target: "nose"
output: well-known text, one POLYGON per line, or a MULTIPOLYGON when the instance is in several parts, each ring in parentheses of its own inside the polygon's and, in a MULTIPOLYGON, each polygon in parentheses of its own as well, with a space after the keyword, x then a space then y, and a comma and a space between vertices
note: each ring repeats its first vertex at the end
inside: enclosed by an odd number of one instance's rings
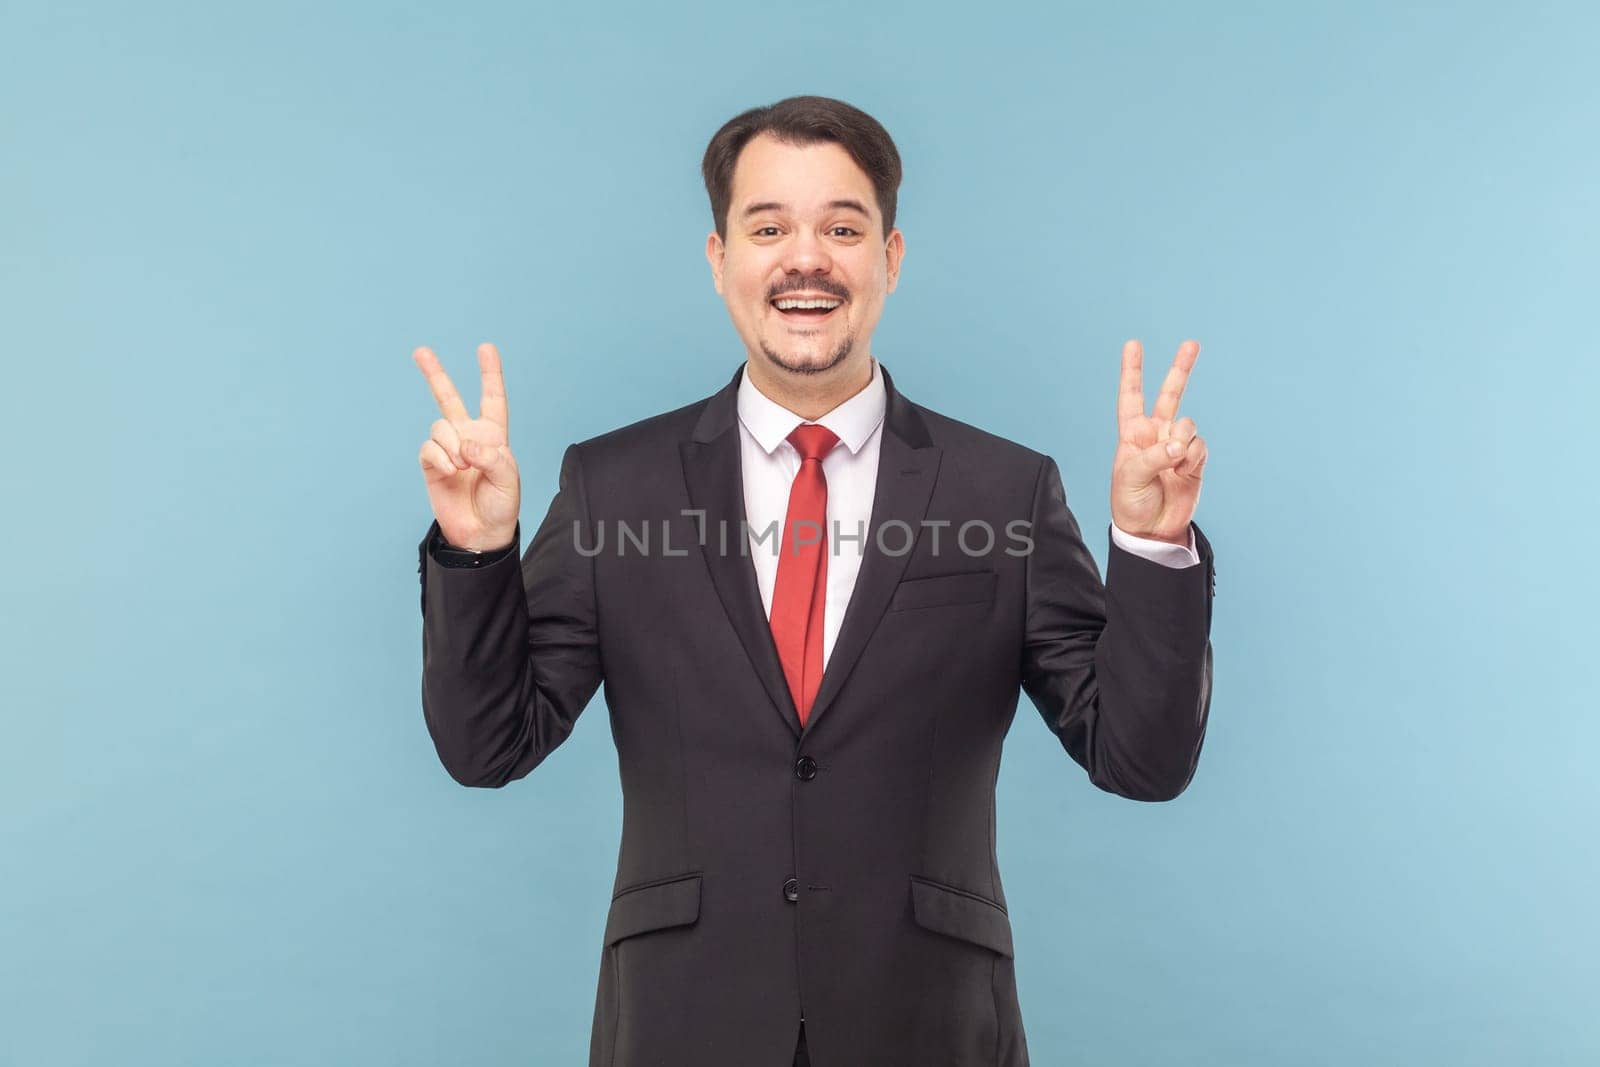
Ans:
POLYGON ((783 260, 784 269, 791 274, 826 274, 831 268, 831 259, 825 246, 819 237, 808 228, 801 228, 787 244, 783 260))

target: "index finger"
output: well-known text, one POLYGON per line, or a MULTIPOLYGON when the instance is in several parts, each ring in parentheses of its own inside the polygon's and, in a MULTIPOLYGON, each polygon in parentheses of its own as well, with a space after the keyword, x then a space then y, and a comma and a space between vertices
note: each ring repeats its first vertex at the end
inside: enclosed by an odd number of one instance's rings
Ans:
POLYGON ((508 410, 500 359, 497 349, 492 343, 484 343, 477 348, 482 381, 482 394, 480 406, 480 417, 495 423, 503 430, 507 428, 508 410))
POLYGON ((1129 422, 1144 416, 1144 400, 1142 388, 1142 345, 1137 339, 1130 339, 1124 343, 1122 351, 1121 376, 1119 385, 1118 418, 1119 428, 1125 428, 1129 422))
POLYGON ((1172 421, 1175 417, 1189 374, 1196 361, 1199 349, 1198 341, 1187 340, 1180 345, 1172 366, 1165 378, 1151 416, 1158 420, 1172 421))
POLYGON ((449 377, 443 369, 433 351, 426 347, 417 347, 413 353, 413 357, 427 379, 431 391, 444 417, 455 426, 471 421, 471 417, 449 377))

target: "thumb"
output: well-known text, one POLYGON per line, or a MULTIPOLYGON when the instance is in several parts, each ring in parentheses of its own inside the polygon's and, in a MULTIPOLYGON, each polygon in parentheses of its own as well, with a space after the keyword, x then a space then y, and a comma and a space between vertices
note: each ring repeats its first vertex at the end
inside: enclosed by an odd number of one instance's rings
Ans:
POLYGON ((511 491, 517 487, 517 473, 508 448, 504 446, 489 446, 466 438, 462 443, 462 455, 473 467, 481 471, 490 484, 500 489, 511 491))
POLYGON ((1170 469, 1180 462, 1184 454, 1185 448, 1182 442, 1169 439, 1140 450, 1130 464, 1130 471, 1138 484, 1146 484, 1153 480, 1163 471, 1170 469))

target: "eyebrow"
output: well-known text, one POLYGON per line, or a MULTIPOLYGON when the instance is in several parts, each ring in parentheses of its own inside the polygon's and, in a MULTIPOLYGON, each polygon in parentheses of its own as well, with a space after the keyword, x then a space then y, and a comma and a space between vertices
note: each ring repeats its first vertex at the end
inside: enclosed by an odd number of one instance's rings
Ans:
MULTIPOLYGON (((784 203, 767 201, 751 204, 743 211, 743 218, 766 211, 790 211, 790 206, 784 203)), ((870 219, 870 214, 860 201, 852 199, 841 199, 830 201, 826 206, 830 209, 839 209, 852 210, 870 219)))

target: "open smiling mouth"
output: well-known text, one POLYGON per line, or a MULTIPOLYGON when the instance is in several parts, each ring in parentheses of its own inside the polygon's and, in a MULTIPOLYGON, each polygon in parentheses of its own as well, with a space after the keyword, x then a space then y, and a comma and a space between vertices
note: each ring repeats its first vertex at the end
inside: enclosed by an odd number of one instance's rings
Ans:
POLYGON ((804 298, 781 297, 769 302, 784 318, 798 322, 815 323, 825 320, 835 311, 843 305, 843 301, 832 297, 804 298))

